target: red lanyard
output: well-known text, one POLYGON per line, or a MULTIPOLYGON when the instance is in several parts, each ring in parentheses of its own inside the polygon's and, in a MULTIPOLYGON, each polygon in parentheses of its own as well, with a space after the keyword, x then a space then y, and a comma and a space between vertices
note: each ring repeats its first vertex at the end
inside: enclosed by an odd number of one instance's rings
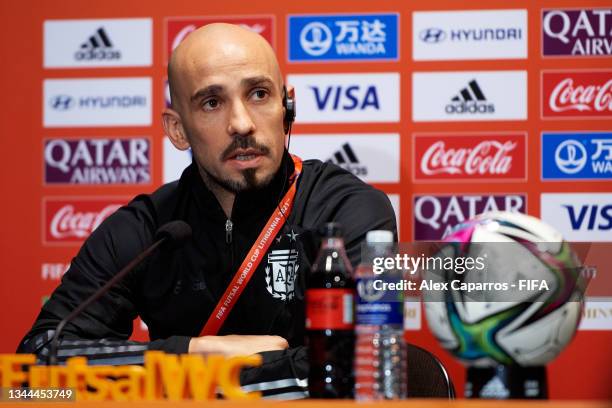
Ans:
POLYGON ((302 162, 300 158, 291 154, 295 169, 293 174, 290 180, 291 186, 270 218, 246 256, 232 280, 207 321, 199 336, 210 335, 216 335, 258 267, 262 259, 267 252, 273 240, 281 229, 284 223, 284 219, 288 217, 292 210, 296 191, 297 180, 302 170, 302 162))

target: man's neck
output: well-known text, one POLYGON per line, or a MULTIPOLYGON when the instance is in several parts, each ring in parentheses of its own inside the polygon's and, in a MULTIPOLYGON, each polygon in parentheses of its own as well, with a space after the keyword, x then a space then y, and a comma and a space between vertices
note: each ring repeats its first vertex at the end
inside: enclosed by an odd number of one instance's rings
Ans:
POLYGON ((219 203, 223 211, 228 219, 230 219, 234 202, 235 200, 236 194, 227 190, 211 180, 209 178, 203 170, 198 166, 199 173, 204 183, 207 187, 213 194, 219 203))
MULTIPOLYGON (((225 188, 210 178, 210 177, 198 164, 197 168, 200 176, 206 186, 213 194, 220 205, 227 218, 231 220, 234 203, 237 194, 225 188)), ((283 158, 274 177, 277 177, 278 173, 284 171, 285 161, 283 158)), ((274 178, 268 183, 269 184, 274 183, 274 178)), ((283 183, 283 188, 286 186, 283 183)))
POLYGON ((235 193, 230 192, 218 186, 219 185, 213 186, 207 186, 215 196, 217 200, 221 206, 224 212, 228 219, 230 219, 232 214, 232 210, 235 199, 235 193))

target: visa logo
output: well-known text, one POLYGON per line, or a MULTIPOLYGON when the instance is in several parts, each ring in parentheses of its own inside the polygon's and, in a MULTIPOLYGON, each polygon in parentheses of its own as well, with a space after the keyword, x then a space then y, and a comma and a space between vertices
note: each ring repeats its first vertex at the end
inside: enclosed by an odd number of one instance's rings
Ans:
POLYGON ((364 110, 369 107, 379 110, 380 108, 378 95, 375 86, 369 86, 365 90, 358 85, 353 85, 348 87, 338 86, 330 86, 323 89, 316 87, 310 87, 313 92, 316 104, 319 110, 326 110, 328 109, 337 110, 341 109, 346 110, 351 110, 355 109, 364 110))
POLYGON ((585 242, 612 242, 612 193, 585 192, 587 193, 545 193, 541 194, 540 216, 542 220, 558 230, 566 241, 585 242))
POLYGON ((389 73, 355 74, 348 73, 344 74, 303 74, 289 75, 286 82, 295 87, 296 99, 300 101, 299 113, 296 119, 296 123, 332 123, 399 122, 400 102, 400 78, 399 73, 389 73))
POLYGON ((612 229, 612 204, 603 206, 593 205, 584 205, 577 208, 571 205, 562 205, 567 211, 572 229, 577 230, 583 229, 586 222, 586 228, 589 230, 597 230, 604 231, 612 229))

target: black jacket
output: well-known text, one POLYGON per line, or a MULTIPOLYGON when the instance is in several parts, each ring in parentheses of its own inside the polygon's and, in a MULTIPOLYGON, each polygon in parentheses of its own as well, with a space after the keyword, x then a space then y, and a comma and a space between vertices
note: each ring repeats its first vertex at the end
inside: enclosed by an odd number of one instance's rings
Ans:
MULTIPOLYGON (((94 364, 142 364, 144 350, 157 349, 172 353, 186 353, 190 338, 198 335, 249 250, 288 188, 287 178, 295 169, 292 161, 286 153, 281 167, 271 183, 262 190, 241 193, 236 196, 231 215, 231 232, 227 231, 228 219, 214 196, 204 184, 194 164, 185 170, 179 181, 164 185, 151 195, 140 195, 103 222, 84 243, 58 287, 44 306, 32 328, 20 345, 18 351, 38 354, 39 360, 47 360, 50 339, 58 322, 152 242, 157 228, 170 220, 182 219, 192 227, 193 237, 181 248, 176 250, 164 249, 159 251, 65 328, 59 351, 60 362, 74 355, 84 355, 94 364), (134 320, 139 314, 148 327, 151 340, 148 344, 128 341, 134 320)), ((342 223, 348 256, 354 266, 360 261, 361 242, 370 229, 396 230, 394 213, 386 195, 366 184, 338 166, 314 160, 304 161, 292 212, 218 334, 272 334, 286 338, 292 348, 303 345, 304 327, 303 295, 305 278, 318 249, 315 231, 327 221, 342 223), (285 254, 284 261, 276 264, 274 254, 285 254), (293 273, 287 274, 287 264, 293 273), (295 259, 285 256, 298 254, 295 259)), ((305 358, 303 353, 296 351, 284 354, 305 358)), ((278 359, 278 353, 267 356, 272 360, 278 359)))

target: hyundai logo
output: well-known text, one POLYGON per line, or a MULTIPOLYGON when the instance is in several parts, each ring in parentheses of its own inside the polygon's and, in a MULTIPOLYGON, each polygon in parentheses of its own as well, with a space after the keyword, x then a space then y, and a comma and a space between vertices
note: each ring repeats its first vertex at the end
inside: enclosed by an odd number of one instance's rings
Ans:
POLYGON ((324 24, 319 22, 312 22, 303 27, 300 36, 300 43, 305 52, 313 56, 320 56, 326 53, 331 48, 333 37, 331 30, 324 24))
POLYGON ((428 28, 420 31, 419 37, 423 42, 430 43, 438 43, 444 41, 446 37, 446 33, 442 29, 436 28, 428 28))
POLYGON ((53 109, 63 111, 70 109, 74 106, 75 102, 74 98, 68 95, 57 95, 52 97, 50 101, 50 105, 53 109))
POLYGON ((587 153, 583 144, 575 140, 570 139, 565 141, 558 146, 555 151, 555 162, 558 168, 563 172, 567 174, 573 174, 577 173, 583 169, 587 161, 587 153))

